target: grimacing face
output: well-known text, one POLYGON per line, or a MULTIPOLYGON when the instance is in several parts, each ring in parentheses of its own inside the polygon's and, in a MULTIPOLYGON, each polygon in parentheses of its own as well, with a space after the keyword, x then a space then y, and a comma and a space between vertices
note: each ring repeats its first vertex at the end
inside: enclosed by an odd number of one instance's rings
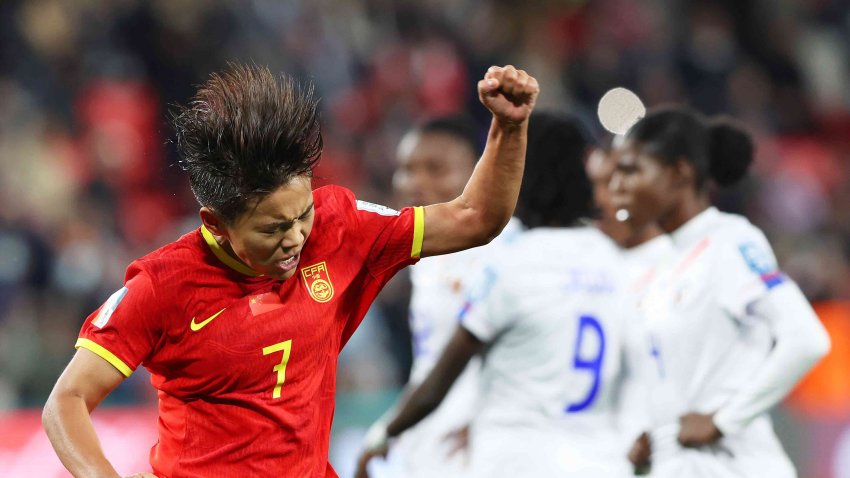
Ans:
POLYGON ((401 203, 406 206, 418 205, 427 205, 451 201, 461 194, 475 166, 476 160, 475 152, 462 140, 448 133, 413 131, 404 136, 397 149, 397 167, 393 177, 393 187, 401 203))
POLYGON ((280 280, 287 280, 295 274, 300 260, 300 254, 311 232, 314 219, 314 207, 310 176, 303 175, 294 178, 251 206, 230 225, 219 224, 221 235, 226 239, 226 243, 221 245, 230 253, 257 273, 280 280))
POLYGON ((674 187, 673 168, 655 157, 644 152, 638 143, 628 141, 616 149, 617 161, 609 186, 611 193, 611 201, 614 211, 625 210, 629 215, 625 221, 635 229, 641 229, 654 222, 661 222, 673 209, 678 196, 674 187))

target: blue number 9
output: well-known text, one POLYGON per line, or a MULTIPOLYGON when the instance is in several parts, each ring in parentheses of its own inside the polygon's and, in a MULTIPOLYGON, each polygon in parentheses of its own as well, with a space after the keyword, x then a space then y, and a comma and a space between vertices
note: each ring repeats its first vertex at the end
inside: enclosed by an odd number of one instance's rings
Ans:
POLYGON ((584 315, 580 317, 574 356, 573 361, 573 365, 575 369, 589 370, 593 375, 593 382, 591 387, 585 398, 578 402, 570 404, 566 409, 566 413, 574 413, 579 412, 587 408, 592 404, 599 392, 603 359, 605 351, 605 336, 601 324, 594 316, 584 315), (581 356, 582 344, 587 333, 593 333, 597 335, 599 345, 598 349, 593 357, 588 359, 581 356))

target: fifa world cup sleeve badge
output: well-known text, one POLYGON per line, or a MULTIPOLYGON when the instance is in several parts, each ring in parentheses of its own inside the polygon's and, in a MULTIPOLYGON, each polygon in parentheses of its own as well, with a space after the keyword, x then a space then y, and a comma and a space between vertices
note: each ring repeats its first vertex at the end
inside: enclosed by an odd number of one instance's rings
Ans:
POLYGON ((307 290, 312 298, 316 301, 322 303, 328 302, 333 298, 334 290, 325 261, 303 268, 302 275, 307 290))

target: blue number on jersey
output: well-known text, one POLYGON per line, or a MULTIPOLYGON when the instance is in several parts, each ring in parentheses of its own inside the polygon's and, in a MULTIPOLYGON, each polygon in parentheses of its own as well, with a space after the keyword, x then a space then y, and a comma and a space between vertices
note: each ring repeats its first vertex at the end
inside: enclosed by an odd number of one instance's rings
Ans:
POLYGON ((656 336, 654 335, 650 335, 650 352, 657 364, 659 376, 660 378, 664 378, 665 375, 661 353, 656 336))
POLYGON ((586 315, 580 317, 574 356, 573 361, 574 368, 578 370, 588 370, 593 376, 592 386, 584 399, 578 402, 569 404, 565 411, 568 413, 574 413, 579 412, 591 406, 598 394, 600 388, 602 367, 605 350, 605 336, 601 325, 595 317, 586 315), (599 346, 594 355, 590 359, 581 356, 582 344, 587 333, 592 333, 597 335, 599 346))

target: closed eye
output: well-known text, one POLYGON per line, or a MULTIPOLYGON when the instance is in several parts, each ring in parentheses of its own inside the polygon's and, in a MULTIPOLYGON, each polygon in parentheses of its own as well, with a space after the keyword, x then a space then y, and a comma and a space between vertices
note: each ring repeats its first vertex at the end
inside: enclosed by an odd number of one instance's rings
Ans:
MULTIPOLYGON (((271 235, 280 232, 284 232, 290 229, 293 225, 295 221, 285 221, 287 222, 282 222, 270 224, 265 227, 258 230, 261 234, 271 235)), ((296 219, 296 221, 301 221, 305 220, 313 214, 314 208, 312 204, 303 214, 296 219)))

